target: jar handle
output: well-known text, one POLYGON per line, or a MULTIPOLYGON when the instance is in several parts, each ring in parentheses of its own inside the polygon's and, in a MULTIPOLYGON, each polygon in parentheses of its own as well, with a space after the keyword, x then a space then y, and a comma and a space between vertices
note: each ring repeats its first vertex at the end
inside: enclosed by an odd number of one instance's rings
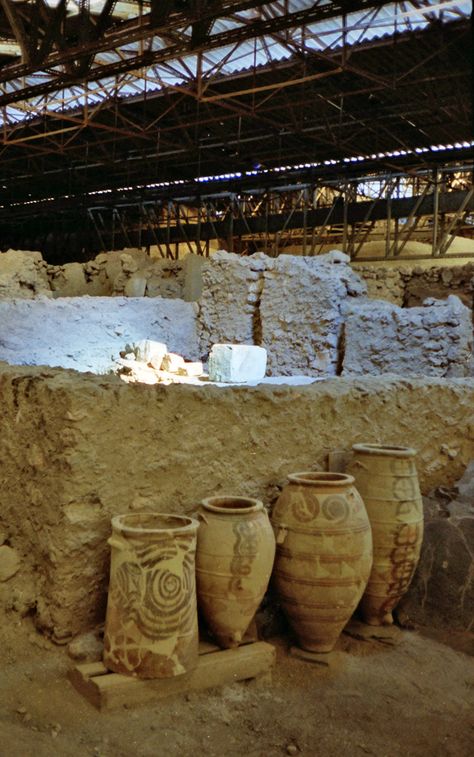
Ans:
POLYGON ((201 520, 205 523, 208 524, 208 520, 204 513, 200 511, 196 513, 196 517, 201 520))
POLYGON ((276 535, 276 544, 278 545, 282 545, 286 539, 286 538, 288 534, 288 527, 284 524, 280 524, 277 526, 276 535))
POLYGON ((366 471, 368 471, 369 470, 368 466, 363 464, 361 461, 357 460, 353 460, 351 463, 351 466, 358 467, 363 469, 366 471))
POLYGON ((107 541, 108 544, 112 547, 116 548, 120 550, 124 550, 125 548, 124 542, 121 540, 113 537, 112 535, 107 541))

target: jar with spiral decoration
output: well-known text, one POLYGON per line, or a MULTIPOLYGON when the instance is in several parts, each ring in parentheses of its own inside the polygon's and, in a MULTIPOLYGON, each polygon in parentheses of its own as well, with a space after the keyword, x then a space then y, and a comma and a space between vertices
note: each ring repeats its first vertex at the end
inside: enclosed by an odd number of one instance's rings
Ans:
POLYGON ((114 672, 144 678, 166 678, 181 675, 194 668, 198 661, 198 631, 195 580, 195 556, 198 522, 192 518, 168 514, 148 513, 133 513, 112 518, 112 535, 108 542, 112 548, 109 590, 104 639, 104 665, 114 672))
POLYGON ((272 522, 276 534, 277 548, 274 571, 274 584, 283 608, 302 648, 314 652, 328 652, 332 650, 340 634, 356 608, 365 588, 372 565, 372 542, 370 525, 362 499, 354 485, 353 477, 345 474, 325 472, 299 472, 288 475, 289 479, 273 509, 272 522))
POLYGON ((374 552, 373 568, 360 605, 362 618, 370 625, 387 625, 393 623, 392 611, 408 589, 419 560, 423 535, 423 505, 415 462, 416 450, 407 447, 360 443, 353 445, 354 456, 349 469, 364 500, 372 528, 374 552))
POLYGON ((196 573, 199 609, 217 643, 223 648, 233 648, 240 643, 262 600, 270 579, 275 553, 275 540, 266 509, 260 500, 238 496, 215 496, 203 500, 197 515, 200 522, 197 540, 196 573))

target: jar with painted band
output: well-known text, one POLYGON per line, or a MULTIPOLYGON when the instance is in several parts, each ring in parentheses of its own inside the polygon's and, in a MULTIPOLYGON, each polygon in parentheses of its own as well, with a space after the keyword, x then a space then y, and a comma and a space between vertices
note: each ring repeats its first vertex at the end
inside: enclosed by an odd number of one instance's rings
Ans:
POLYGON ((365 588, 372 565, 372 542, 370 525, 362 499, 354 485, 353 477, 345 474, 325 472, 299 472, 288 475, 289 479, 273 509, 272 522, 276 534, 277 546, 273 580, 279 599, 302 648, 314 652, 328 652, 332 650, 339 636, 358 604, 365 588))
POLYGON ((108 542, 112 548, 109 590, 105 628, 104 663, 107 668, 118 673, 144 678, 167 678, 181 675, 194 668, 198 661, 198 633, 195 570, 196 535, 199 524, 195 519, 170 514, 135 513, 112 517, 112 535, 108 542))
POLYGON ((275 555, 275 540, 268 516, 262 502, 256 499, 238 496, 213 496, 202 501, 197 516, 200 522, 197 540, 196 573, 199 609, 211 633, 222 648, 230 648, 238 646, 255 615, 269 583, 275 555))
POLYGON ((387 625, 393 623, 392 611, 408 589, 418 563, 423 535, 423 505, 415 462, 416 450, 406 447, 375 444, 354 444, 353 448, 354 456, 349 469, 364 500, 372 528, 374 551, 374 563, 367 587, 361 602, 360 609, 363 618, 369 625, 387 625))

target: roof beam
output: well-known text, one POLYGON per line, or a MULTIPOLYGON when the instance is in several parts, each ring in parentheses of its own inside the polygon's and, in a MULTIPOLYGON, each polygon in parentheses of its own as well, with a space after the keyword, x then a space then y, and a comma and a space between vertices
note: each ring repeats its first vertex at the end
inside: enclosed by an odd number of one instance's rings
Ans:
MULTIPOLYGON (((322 5, 318 3, 309 8, 271 18, 259 18, 243 25, 213 34, 198 42, 191 37, 175 42, 162 49, 153 52, 147 51, 127 59, 104 65, 95 66, 80 76, 69 76, 63 71, 52 71, 53 78, 48 82, 25 86, 0 96, 0 106, 19 101, 76 84, 84 84, 84 77, 89 81, 96 81, 109 76, 154 65, 192 53, 211 50, 287 29, 294 28, 341 15, 345 3, 337 2, 322 5)), ((166 37, 175 25, 169 18, 165 26, 153 27, 149 15, 142 17, 140 25, 129 28, 124 24, 113 34, 105 34, 93 42, 51 53, 43 63, 41 70, 61 66, 82 56, 116 48, 123 44, 161 34, 166 37)), ((217 11, 215 4, 205 6, 201 17, 195 15, 185 20, 181 17, 180 24, 186 26, 191 21, 212 21, 227 14, 225 7, 231 3, 221 2, 217 11)), ((0 82, 27 76, 38 70, 31 66, 15 66, 11 63, 0 70, 0 82)), ((386 5, 390 0, 355 0, 351 4, 351 12, 376 5, 386 5)), ((233 10, 265 4, 254 1, 250 3, 235 3, 233 10)))

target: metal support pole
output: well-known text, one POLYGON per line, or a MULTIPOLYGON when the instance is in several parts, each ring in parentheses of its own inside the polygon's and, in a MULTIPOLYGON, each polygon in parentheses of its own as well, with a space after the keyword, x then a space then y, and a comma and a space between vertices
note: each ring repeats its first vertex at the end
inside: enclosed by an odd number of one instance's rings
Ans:
POLYGON ((441 178, 438 166, 433 173, 434 188, 433 207, 433 222, 432 245, 432 255, 435 257, 439 255, 438 234, 439 236, 439 203, 440 181, 441 178))

